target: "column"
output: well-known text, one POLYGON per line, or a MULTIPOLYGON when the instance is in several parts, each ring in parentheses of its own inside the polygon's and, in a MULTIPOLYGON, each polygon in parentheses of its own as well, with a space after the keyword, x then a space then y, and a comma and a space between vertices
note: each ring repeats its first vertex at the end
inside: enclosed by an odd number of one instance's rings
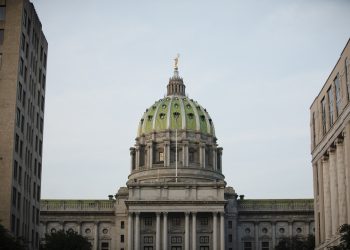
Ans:
POLYGON ((164 167, 168 167, 169 166, 168 161, 169 155, 168 153, 169 143, 168 141, 164 141, 164 167))
POLYGON ((149 168, 152 168, 153 166, 153 142, 150 142, 148 145, 148 164, 149 168))
POLYGON ((206 168, 205 163, 205 144, 203 143, 201 143, 199 148, 200 158, 200 167, 202 168, 206 168))
POLYGON ((135 164, 135 169, 138 170, 139 170, 140 162, 139 164, 140 160, 140 155, 139 146, 137 146, 135 147, 136 151, 135 164))
POLYGON ((349 171, 350 165, 350 123, 348 122, 345 127, 344 132, 343 130, 344 146, 344 156, 345 166, 346 184, 347 204, 347 215, 348 215, 347 219, 347 223, 350 224, 350 169, 349 171))
POLYGON ((94 229, 94 248, 92 249, 97 250, 98 250, 98 246, 99 242, 98 243, 99 231, 99 222, 95 222, 94 229))
POLYGON ((338 228, 342 225, 347 223, 347 212, 346 189, 345 168, 344 161, 343 140, 339 138, 336 141, 337 150, 336 151, 336 156, 337 162, 336 160, 337 172, 338 193, 339 203, 339 223, 337 228, 338 228))
POLYGON ((312 163, 313 181, 314 202, 314 211, 315 229, 315 243, 317 246, 320 245, 321 240, 320 242, 319 232, 318 232, 320 228, 320 220, 318 214, 319 216, 319 206, 318 204, 320 203, 319 198, 319 186, 318 171, 319 165, 318 167, 317 163, 312 163))
MULTIPOLYGON (((319 220, 320 226, 320 232, 319 236, 320 238, 320 242, 324 242, 325 240, 325 221, 324 202, 324 186, 323 173, 323 169, 322 160, 318 160, 317 165, 319 185, 319 206, 320 216, 319 220)), ((315 219, 317 215, 315 213, 315 219)))
POLYGON ((128 217, 128 236, 127 234, 128 240, 128 246, 127 244, 128 250, 133 250, 132 241, 133 243, 133 232, 132 234, 133 230, 133 213, 129 212, 128 217))
POLYGON ((213 158, 213 169, 216 170, 217 170, 217 151, 216 147, 213 147, 213 151, 212 152, 213 156, 212 160, 213 158))
POLYGON ((213 212, 213 250, 217 250, 217 212, 213 212))
POLYGON ((133 166, 135 154, 135 148, 132 148, 131 146, 130 151, 130 174, 133 170, 133 166))
POLYGON ((326 240, 330 239, 332 232, 332 224, 331 211, 330 186, 329 167, 329 158, 324 156, 322 159, 323 174, 324 196, 324 212, 325 224, 324 222, 325 230, 325 240, 326 240))
POLYGON ((160 214, 158 211, 156 214, 156 250, 160 250, 160 214))
POLYGON ((272 223, 272 248, 275 249, 276 241, 276 223, 274 220, 272 223))
POLYGON ((338 195, 337 182, 337 178, 336 159, 335 150, 334 148, 330 148, 329 153, 329 164, 330 180, 330 184, 331 204, 331 208, 332 228, 332 235, 335 235, 337 231, 339 222, 338 217, 338 195))
POLYGON ((182 148, 183 156, 183 160, 182 158, 183 165, 184 167, 188 167, 188 141, 184 141, 182 142, 183 146, 182 148))
POLYGON ((163 249, 168 249, 168 234, 167 236, 168 231, 167 216, 167 214, 169 213, 165 212, 163 214, 163 249))
POLYGON ((288 223, 289 229, 289 233, 290 235, 288 236, 292 237, 293 235, 293 221, 289 221, 288 223))
POLYGON ((220 250, 225 250, 225 227, 224 212, 221 212, 220 215, 220 250))
POLYGON ((137 212, 135 214, 135 228, 134 235, 135 233, 135 238, 134 243, 135 241, 135 245, 134 249, 136 250, 140 250, 140 216, 139 218, 140 214, 141 213, 137 212))
POLYGON ((196 250, 197 234, 196 235, 197 231, 196 215, 196 212, 192 212, 192 250, 196 250))
POLYGON ((185 250, 189 250, 189 213, 187 212, 185 212, 185 250))
POLYGON ((258 235, 259 229, 258 222, 255 222, 254 227, 255 243, 255 249, 258 250, 259 250, 259 241, 258 237, 259 233, 258 235))

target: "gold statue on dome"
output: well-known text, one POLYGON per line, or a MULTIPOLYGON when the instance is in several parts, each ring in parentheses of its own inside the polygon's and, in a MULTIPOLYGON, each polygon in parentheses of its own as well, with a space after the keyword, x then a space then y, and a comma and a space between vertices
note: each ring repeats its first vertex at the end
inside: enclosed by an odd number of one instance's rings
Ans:
POLYGON ((180 55, 181 54, 177 54, 177 55, 174 59, 174 68, 177 69, 178 69, 178 62, 180 55))

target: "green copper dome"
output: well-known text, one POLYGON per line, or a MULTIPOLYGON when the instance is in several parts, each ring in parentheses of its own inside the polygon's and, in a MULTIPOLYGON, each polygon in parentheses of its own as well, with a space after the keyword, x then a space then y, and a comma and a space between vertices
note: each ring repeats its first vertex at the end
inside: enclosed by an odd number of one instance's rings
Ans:
POLYGON ((138 131, 138 136, 155 132, 159 132, 169 130, 183 130, 202 133, 211 136, 215 136, 215 132, 213 123, 207 111, 195 101, 184 96, 180 95, 168 95, 168 96, 155 102, 151 107, 146 110, 139 124, 138 131))

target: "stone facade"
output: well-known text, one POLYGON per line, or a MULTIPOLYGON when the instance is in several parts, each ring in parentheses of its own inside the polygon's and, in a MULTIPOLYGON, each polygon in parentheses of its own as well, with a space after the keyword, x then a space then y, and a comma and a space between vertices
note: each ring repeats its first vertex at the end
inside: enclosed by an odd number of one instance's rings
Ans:
POLYGON ((29 249, 39 249, 39 219, 43 138, 45 98, 45 92, 47 49, 48 44, 42 31, 41 24, 33 5, 27 0, 0 0, 0 135, 0 221, 14 236, 23 238, 28 245, 29 249))
POLYGON ((350 97, 350 39, 342 52, 338 61, 318 95, 312 104, 310 109, 311 145, 314 186, 316 233, 316 241, 317 249, 327 249, 327 246, 336 244, 339 237, 337 230, 340 226, 346 223, 350 223, 350 151, 350 107, 349 103, 350 97))
POLYGON ((244 200, 242 195, 238 201, 236 191, 227 185, 222 170, 222 148, 218 146, 213 122, 205 108, 185 95, 185 86, 176 66, 167 88, 169 95, 157 101, 146 110, 140 121, 135 146, 130 148, 130 174, 125 187, 121 187, 113 199, 102 201, 68 201, 42 200, 42 233, 49 233, 59 229, 75 230, 84 235, 92 242, 95 250, 126 250, 159 250, 163 249, 180 250, 239 250, 271 250, 282 236, 299 235, 306 235, 313 232, 313 200, 244 200), (88 228, 92 234, 87 235, 82 227, 88 228), (110 238, 105 238, 104 229, 108 230, 110 238))

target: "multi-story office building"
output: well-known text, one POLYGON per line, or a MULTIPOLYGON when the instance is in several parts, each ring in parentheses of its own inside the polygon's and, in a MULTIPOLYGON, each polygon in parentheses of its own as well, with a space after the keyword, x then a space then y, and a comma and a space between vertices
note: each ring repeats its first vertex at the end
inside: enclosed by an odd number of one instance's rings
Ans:
POLYGON ((350 101, 350 39, 342 52, 339 59, 322 88, 320 92, 312 104, 310 109, 311 123, 311 145, 313 172, 316 232, 316 243, 317 249, 327 249, 327 246, 336 244, 339 237, 337 231, 340 226, 346 223, 350 223, 350 101))
POLYGON ((39 243, 39 218, 41 183, 44 117, 47 50, 47 42, 42 30, 42 26, 32 3, 27 0, 0 0, 0 191, 0 221, 14 236, 23 238, 30 249, 38 249, 39 243))
POLYGON ((138 131, 135 145, 130 150, 131 161, 130 172, 126 187, 121 187, 115 196, 111 195, 110 200, 42 200, 41 213, 41 235, 55 232, 60 229, 73 230, 88 238, 93 246, 93 250, 183 250, 272 250, 282 238, 293 236, 306 236, 314 232, 313 209, 313 199, 289 200, 247 200, 243 195, 239 197, 233 188, 228 186, 225 180, 222 159, 222 148, 218 146, 213 122, 207 110, 185 94, 185 86, 176 66, 167 86, 167 96, 158 100, 147 109, 139 121, 138 131))

